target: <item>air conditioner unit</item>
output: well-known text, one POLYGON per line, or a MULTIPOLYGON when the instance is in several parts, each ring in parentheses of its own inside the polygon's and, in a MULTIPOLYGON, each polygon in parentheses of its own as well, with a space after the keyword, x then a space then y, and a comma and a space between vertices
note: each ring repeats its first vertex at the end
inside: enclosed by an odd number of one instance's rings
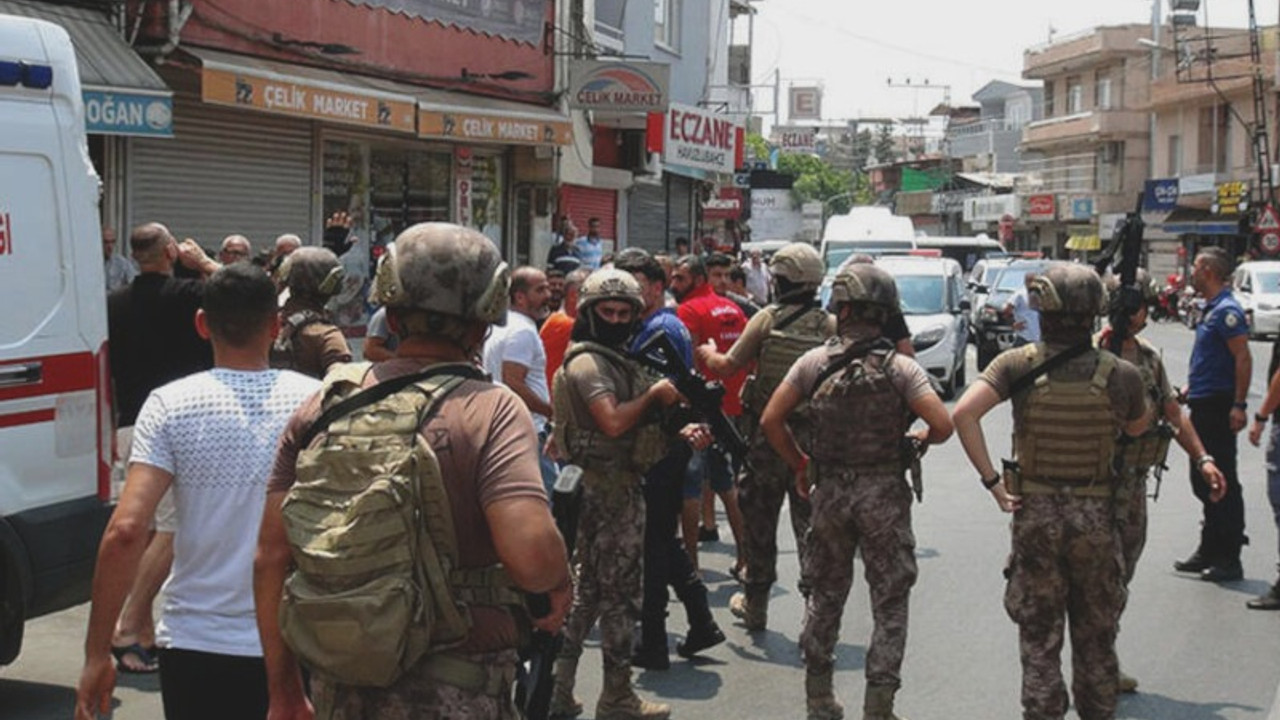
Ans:
POLYGON ((622 135, 622 142, 620 150, 620 159, 622 167, 637 175, 648 175, 661 174, 661 163, 659 154, 648 152, 645 132, 637 130, 623 130, 622 135))

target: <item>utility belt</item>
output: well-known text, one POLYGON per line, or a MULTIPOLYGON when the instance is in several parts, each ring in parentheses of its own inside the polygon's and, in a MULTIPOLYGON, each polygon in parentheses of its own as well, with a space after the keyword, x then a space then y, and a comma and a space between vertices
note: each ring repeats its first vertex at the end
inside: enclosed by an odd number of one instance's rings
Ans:
POLYGON ((1003 464, 1003 478, 1007 491, 1014 495, 1056 495, 1074 497, 1112 498, 1116 492, 1111 481, 1087 481, 1071 478, 1036 477, 1032 478, 1024 477, 1017 462, 1005 460, 1003 464))
POLYGON ((515 678, 515 664, 500 667, 481 663, 448 653, 438 653, 425 657, 422 661, 422 671, 428 676, 444 684, 450 685, 470 693, 497 696, 508 692, 515 678))
POLYGON ((886 474, 901 475, 905 473, 906 468, 901 460, 890 460, 874 463, 867 463, 843 461, 823 461, 814 459, 810 467, 811 479, 818 480, 818 470, 828 468, 852 472, 857 475, 886 474))

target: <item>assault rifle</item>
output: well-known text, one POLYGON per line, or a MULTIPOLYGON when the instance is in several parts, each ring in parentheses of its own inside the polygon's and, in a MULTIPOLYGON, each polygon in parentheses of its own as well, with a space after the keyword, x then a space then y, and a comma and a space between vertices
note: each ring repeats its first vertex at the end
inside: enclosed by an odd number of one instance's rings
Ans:
POLYGON ((1100 277, 1104 275, 1109 266, 1114 266, 1114 271, 1120 281, 1119 291, 1111 299, 1108 311, 1111 334, 1107 349, 1119 356, 1124 343, 1129 337, 1131 320, 1144 303, 1143 293, 1136 280, 1144 232, 1144 223, 1141 217, 1142 197, 1140 193, 1136 210, 1128 214, 1116 230, 1108 248, 1095 263, 1095 269, 1100 277), (1116 262, 1117 253, 1121 258, 1116 262))
POLYGON ((724 413, 722 407, 725 389, 721 383, 707 380, 687 365, 679 352, 665 332, 658 332, 645 342, 634 355, 636 361, 672 380, 678 392, 686 398, 695 411, 701 414, 709 425, 716 444, 741 463, 746 464, 748 445, 736 428, 724 413))
MULTIPOLYGON (((517 667, 515 701, 525 720, 547 720, 554 686, 553 666, 563 644, 563 633, 552 634, 539 630, 534 630, 528 646, 522 653, 521 662, 517 667)), ((572 560, 576 539, 576 533, 581 507, 581 468, 570 464, 561 471, 553 488, 552 511, 557 527, 564 539, 568 557, 572 560)), ((549 597, 545 594, 530 595, 527 600, 530 615, 544 618, 551 610, 549 597)))

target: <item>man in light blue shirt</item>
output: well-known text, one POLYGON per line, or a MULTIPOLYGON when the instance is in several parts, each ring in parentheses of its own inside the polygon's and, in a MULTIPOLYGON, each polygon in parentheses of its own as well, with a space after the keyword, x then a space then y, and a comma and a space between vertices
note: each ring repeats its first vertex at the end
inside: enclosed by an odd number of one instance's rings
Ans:
POLYGON ((600 268, 603 255, 603 243, 599 235, 600 220, 596 217, 591 217, 588 222, 588 230, 587 234, 574 240, 573 252, 582 261, 582 266, 594 270, 600 268))

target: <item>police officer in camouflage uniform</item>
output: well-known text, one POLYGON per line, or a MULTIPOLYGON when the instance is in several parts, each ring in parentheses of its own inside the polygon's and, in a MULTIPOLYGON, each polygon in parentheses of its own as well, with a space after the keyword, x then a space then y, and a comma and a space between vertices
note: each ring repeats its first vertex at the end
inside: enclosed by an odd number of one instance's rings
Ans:
POLYGON ((844 714, 832 688, 834 655, 842 612, 852 583, 854 551, 861 549, 875 626, 867 654, 863 720, 898 720, 893 710, 905 648, 909 594, 917 575, 911 519, 912 492, 904 477, 903 443, 941 443, 951 435, 952 424, 925 371, 912 359, 898 354, 883 334, 883 325, 900 306, 893 278, 875 265, 855 264, 841 270, 833 284, 830 308, 837 317, 839 336, 805 353, 795 362, 765 407, 760 423, 768 442, 792 471, 797 494, 813 503, 804 574, 810 585, 800 643, 805 658, 807 710, 809 720, 839 720, 844 714), (787 424, 790 414, 807 399, 811 416, 809 455, 804 454, 787 424), (928 427, 908 433, 913 414, 923 419, 928 427))
POLYGON ((345 273, 336 255, 328 249, 317 247, 305 247, 294 251, 286 257, 277 274, 277 280, 289 293, 281 312, 281 329, 272 347, 270 359, 272 367, 294 370, 321 379, 332 364, 351 361, 352 355, 341 329, 334 324, 326 308, 328 301, 342 289, 345 273))
MULTIPOLYGON (((561 654, 555 665, 555 687, 551 707, 552 717, 575 717, 584 708, 572 693, 583 642, 599 619, 605 683, 594 714, 598 720, 660 719, 669 717, 670 706, 640 700, 631 685, 631 659, 634 627, 641 607, 645 507, 641 484, 643 473, 666 453, 667 442, 660 425, 660 408, 674 404, 680 398, 669 379, 654 380, 626 355, 628 341, 639 325, 645 305, 639 284, 630 273, 613 269, 595 271, 582 285, 570 349, 553 383, 554 441, 561 457, 583 469, 583 492, 575 554, 578 582, 561 654)), ((706 445, 710 438, 704 426, 690 425, 681 432, 691 443, 706 445)))
MULTIPOLYGON (((1121 481, 1116 491, 1117 511, 1124 564, 1124 580, 1126 588, 1132 580, 1147 538, 1147 479, 1155 472, 1163 471, 1170 441, 1175 440, 1186 451, 1191 462, 1200 469, 1215 501, 1226 491, 1226 482, 1211 456, 1206 452, 1194 428, 1184 415, 1168 379, 1159 350, 1139 336, 1148 318, 1148 305, 1156 300, 1156 290, 1145 270, 1138 269, 1136 283, 1143 293, 1144 302, 1131 318, 1129 331, 1123 343, 1120 356, 1138 367, 1148 397, 1156 409, 1151 427, 1139 437, 1120 441, 1117 464, 1121 472, 1121 481)), ((1136 679, 1122 672, 1119 677, 1119 692, 1135 692, 1138 684, 1136 679)), ((1107 327, 1097 338, 1098 348, 1110 349, 1112 329, 1107 327)), ((1119 278, 1111 275, 1107 284, 1113 298, 1118 297, 1119 278)))
MULTIPOLYGON (((791 472, 756 427, 761 411, 797 358, 837 334, 835 318, 819 306, 816 294, 826 269, 817 251, 808 243, 792 243, 776 251, 769 264, 778 301, 753 316, 737 341, 725 354, 718 353, 711 342, 695 349, 698 359, 713 373, 725 378, 754 365, 755 369, 743 389, 742 397, 750 445, 747 467, 739 477, 739 501, 746 531, 741 543, 745 566, 739 577, 745 588, 730 599, 730 610, 751 632, 765 629, 770 587, 776 581, 777 527, 783 499, 788 499, 791 523, 802 568, 805 560, 805 536, 809 527, 810 503, 797 493, 791 472)), ((804 438, 810 431, 805 403, 787 419, 794 434, 804 438)))
POLYGON ((1116 523, 1119 480, 1114 463, 1119 433, 1136 437, 1149 430, 1151 419, 1141 375, 1134 365, 1092 346, 1092 322, 1103 311, 1105 291, 1096 273, 1084 265, 1055 263, 1031 283, 1031 301, 1041 312, 1042 342, 1009 350, 998 356, 958 402, 953 419, 965 450, 982 481, 1004 511, 1014 513, 1005 608, 1019 628, 1023 676, 1021 697, 1024 720, 1062 720, 1070 703, 1059 660, 1067 622, 1071 631, 1074 705, 1081 720, 1108 720, 1114 717, 1119 671, 1115 648, 1118 619, 1125 599, 1123 550, 1116 523), (1003 476, 993 466, 981 426, 981 417, 1006 399, 1013 400, 1014 457, 1003 476))

